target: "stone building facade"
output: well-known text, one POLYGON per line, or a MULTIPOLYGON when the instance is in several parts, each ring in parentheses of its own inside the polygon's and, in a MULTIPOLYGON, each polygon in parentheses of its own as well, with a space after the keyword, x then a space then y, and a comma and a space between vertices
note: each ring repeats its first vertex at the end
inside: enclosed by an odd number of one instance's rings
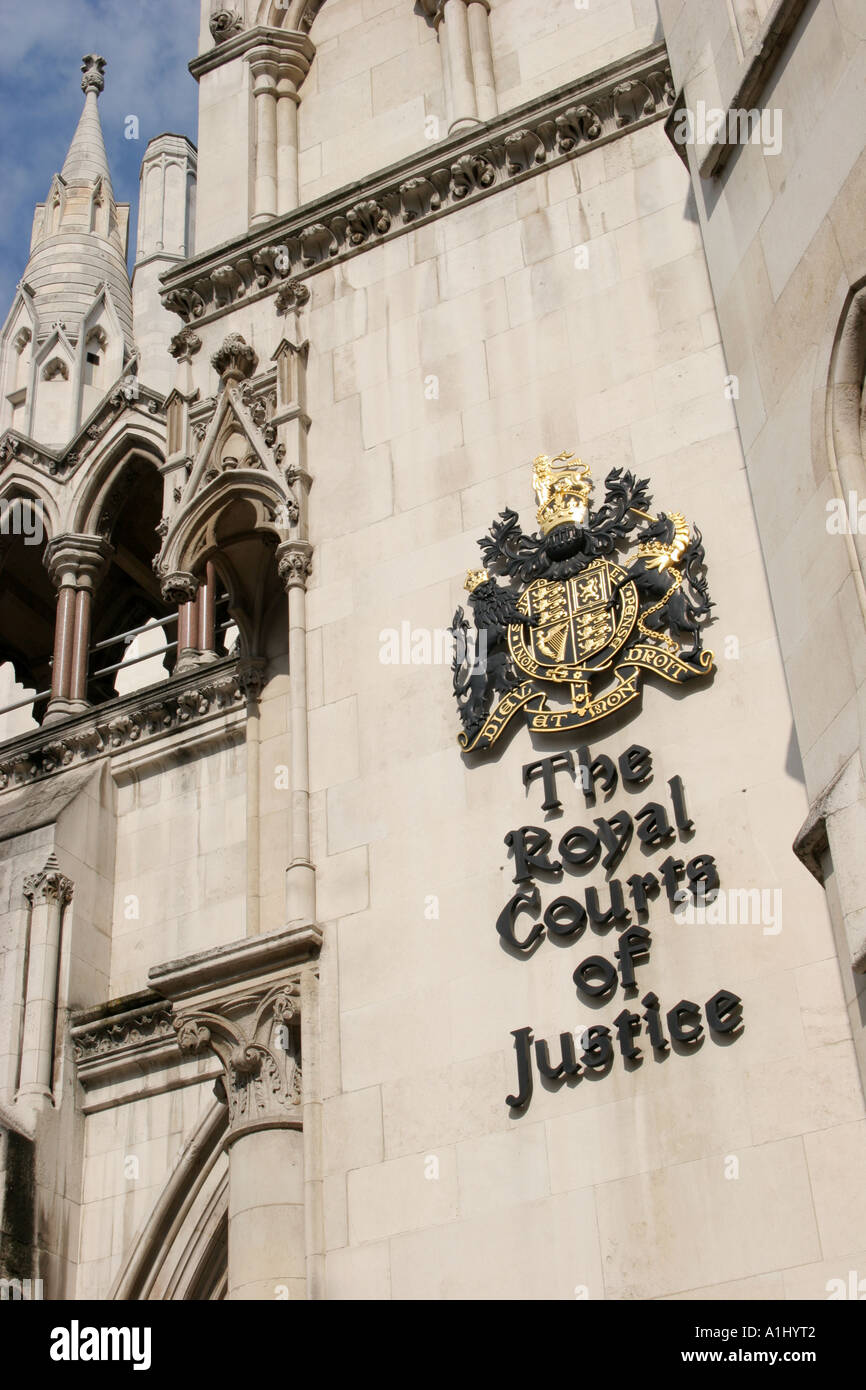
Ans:
MULTIPOLYGON (((864 595, 857 495, 863 491, 865 22, 853 0, 234 0, 231 8, 203 0, 198 54, 199 140, 163 133, 144 152, 133 275, 126 275, 128 208, 116 201, 98 119, 105 60, 84 58, 82 121, 34 219, 30 256, 0 337, 0 658, 0 1277, 41 1279, 50 1299, 817 1298, 866 1261, 864 1068, 861 701, 864 595), (574 680, 562 728, 515 713, 492 748, 460 749, 449 646, 438 641, 456 607, 481 613, 478 538, 507 507, 526 537, 546 536, 545 497, 559 525, 620 527, 619 567, 637 526, 680 517, 682 546, 643 543, 645 585, 704 550, 712 613, 700 667, 643 612, 644 668, 620 681, 621 708, 589 722, 590 680, 574 680), (628 525, 614 504, 625 475, 634 487, 628 525)), ((541 541, 483 554, 512 605, 541 541)), ((525 607, 495 634, 529 632, 525 607)), ((627 573, 607 607, 624 618, 627 573)))

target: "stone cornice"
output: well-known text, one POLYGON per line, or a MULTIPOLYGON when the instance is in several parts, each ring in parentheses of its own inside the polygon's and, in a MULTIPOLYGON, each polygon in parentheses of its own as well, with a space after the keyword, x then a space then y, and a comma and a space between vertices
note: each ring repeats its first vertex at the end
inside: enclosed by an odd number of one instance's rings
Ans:
POLYGON ((215 47, 189 61, 188 70, 198 82, 202 75, 234 59, 245 56, 252 49, 266 47, 273 50, 278 56, 297 62, 308 70, 316 51, 315 46, 308 36, 292 31, 261 26, 235 32, 231 37, 215 42, 215 47))
POLYGON ((273 932, 246 938, 150 968, 148 978, 151 986, 165 997, 175 1001, 207 995, 244 984, 251 979, 263 984, 271 977, 281 974, 286 968, 300 964, 317 954, 322 938, 321 929, 317 926, 281 928, 273 932))
POLYGON ((535 175, 665 116, 673 105, 674 95, 664 44, 658 44, 443 142, 388 169, 317 200, 200 255, 161 276, 164 305, 186 322, 206 322, 276 292, 286 280, 308 275, 535 175))
POLYGON ((172 677, 159 684, 107 702, 73 718, 16 737, 0 746, 0 791, 24 785, 96 759, 142 747, 196 725, 245 709, 248 689, 257 689, 261 682, 261 672, 251 664, 227 658, 181 676, 172 677))

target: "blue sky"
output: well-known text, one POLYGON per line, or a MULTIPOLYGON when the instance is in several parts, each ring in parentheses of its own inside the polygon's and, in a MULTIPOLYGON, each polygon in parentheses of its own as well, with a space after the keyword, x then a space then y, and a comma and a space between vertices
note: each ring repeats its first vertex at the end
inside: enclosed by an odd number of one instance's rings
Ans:
POLYGON ((96 51, 107 59, 105 90, 98 100, 116 199, 131 203, 130 244, 134 254, 140 160, 149 139, 165 131, 181 133, 196 141, 197 85, 186 68, 197 47, 199 0, 0 0, 0 189, 0 324, 4 320, 27 261, 34 206, 46 198, 52 175, 60 170, 85 100, 80 85, 82 55, 96 51), (138 116, 139 140, 124 139, 125 116, 138 116))

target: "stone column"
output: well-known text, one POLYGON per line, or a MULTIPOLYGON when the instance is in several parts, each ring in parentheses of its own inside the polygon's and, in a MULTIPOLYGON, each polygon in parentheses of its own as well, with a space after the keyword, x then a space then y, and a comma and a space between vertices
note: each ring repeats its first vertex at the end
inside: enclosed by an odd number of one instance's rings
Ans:
POLYGON ((59 573, 60 585, 57 600, 51 698, 45 720, 65 716, 65 709, 61 712, 57 707, 60 701, 67 703, 70 689, 74 630, 75 596, 74 565, 70 565, 59 573))
POLYGON ((210 1047, 222 1061, 229 1130, 226 1142, 229 1158, 228 1296, 230 1300, 306 1299, 304 1168, 300 1073, 299 986, 295 981, 284 981, 272 987, 261 987, 191 1008, 176 1017, 175 1026, 181 1051, 194 1053, 210 1047))
POLYGON ((294 210, 299 205, 298 126, 297 110, 300 100, 299 90, 308 72, 315 49, 304 35, 286 32, 273 35, 268 42, 252 49, 248 55, 255 103, 255 168, 254 203, 251 224, 256 225, 294 210))
POLYGON ((27 1098, 39 1109, 53 1105, 53 1078, 59 966, 63 913, 73 894, 73 883, 61 873, 58 861, 52 852, 42 871, 25 879, 24 892, 30 906, 27 974, 22 1047, 16 1100, 27 1098))
POLYGON ((288 594, 289 707, 291 763, 291 811, 292 859, 287 872, 287 922, 288 926, 313 924, 316 920, 315 869, 311 861, 307 680, 306 665, 306 583, 312 569, 312 547, 308 541, 299 539, 282 543, 277 549, 278 570, 288 594))
POLYGON ((478 123, 478 108, 475 87, 466 0, 444 0, 440 13, 440 43, 444 44, 447 55, 447 73, 448 81, 446 93, 448 116, 448 129, 450 133, 478 123))
POLYGON ((53 582, 58 588, 58 595, 51 696, 44 721, 50 723, 88 709, 87 680, 93 596, 112 552, 109 543, 102 538, 84 535, 68 535, 55 538, 46 549, 45 563, 53 582))
POLYGON ((178 645, 174 673, 179 674, 197 667, 199 654, 198 641, 199 630, 196 598, 199 582, 191 573, 178 571, 165 576, 161 586, 162 596, 167 603, 178 603, 178 645))
POLYGON ((278 84, 277 121, 277 212, 281 215, 297 208, 299 204, 298 129, 298 109, 300 98, 297 92, 293 75, 284 69, 280 75, 278 84))
POLYGON ((448 133, 452 133, 490 119, 498 114, 489 23, 490 0, 421 0, 426 12, 438 29, 445 90, 448 133))
POLYGON ((197 605, 198 632, 196 645, 202 654, 209 657, 215 655, 215 588, 216 574, 213 561, 206 562, 204 577, 198 592, 197 605))
POLYGON ((255 226, 276 216, 277 210, 277 83, 278 69, 271 49, 255 49, 249 56, 253 87, 255 110, 255 167, 254 202, 251 225, 255 226))
POLYGON ((481 121, 490 120, 498 114, 498 110, 489 22, 490 0, 468 0, 468 22, 478 116, 481 121))

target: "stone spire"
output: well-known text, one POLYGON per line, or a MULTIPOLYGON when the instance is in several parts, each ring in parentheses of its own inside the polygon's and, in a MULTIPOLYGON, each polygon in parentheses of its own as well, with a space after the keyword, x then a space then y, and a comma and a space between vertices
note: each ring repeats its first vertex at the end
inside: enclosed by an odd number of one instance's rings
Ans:
POLYGON ((102 284, 108 287, 128 350, 132 348, 132 312, 131 291, 126 264, 128 206, 115 203, 96 98, 104 85, 105 58, 91 53, 82 60, 82 88, 85 93, 85 105, 61 171, 52 181, 46 203, 36 208, 30 258, 23 279, 34 291, 34 305, 40 321, 38 337, 42 340, 56 323, 63 323, 66 334, 74 340, 102 284))
POLYGON ((110 174, 96 98, 104 87, 104 71, 107 62, 101 55, 89 54, 82 59, 82 89, 85 93, 85 104, 74 136, 64 163, 61 175, 66 183, 81 182, 93 183, 99 176, 105 180, 107 188, 111 191, 110 174))
POLYGON ((0 385, 0 430, 9 425, 24 435, 56 449, 71 439, 119 377, 134 350, 132 293, 126 261, 129 206, 115 201, 97 104, 104 82, 105 58, 90 53, 82 60, 84 107, 60 173, 53 176, 45 203, 36 207, 28 262, 0 339, 3 381, 0 385))

